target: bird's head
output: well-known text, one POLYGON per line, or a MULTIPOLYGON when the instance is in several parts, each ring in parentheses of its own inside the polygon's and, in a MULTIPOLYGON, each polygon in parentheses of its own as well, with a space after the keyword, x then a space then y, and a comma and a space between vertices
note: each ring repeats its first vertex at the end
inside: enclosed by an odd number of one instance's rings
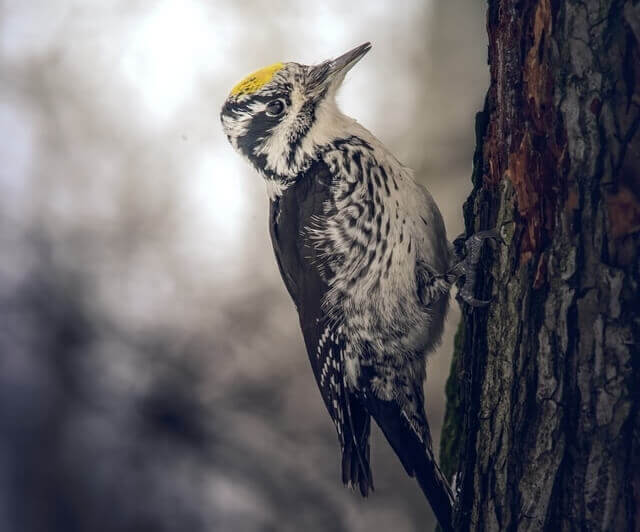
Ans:
POLYGON ((311 66, 290 62, 274 64, 250 74, 232 89, 221 111, 221 120, 224 131, 232 145, 267 179, 285 186, 293 181, 309 164, 317 150, 345 132, 354 121, 341 114, 338 110, 335 99, 336 93, 349 69, 371 49, 370 43, 366 43, 334 59, 311 66))

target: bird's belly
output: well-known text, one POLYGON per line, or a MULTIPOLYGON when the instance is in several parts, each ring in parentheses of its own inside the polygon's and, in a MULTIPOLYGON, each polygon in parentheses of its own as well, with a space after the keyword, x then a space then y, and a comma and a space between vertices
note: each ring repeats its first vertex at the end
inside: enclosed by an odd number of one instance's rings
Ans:
POLYGON ((341 314, 344 318, 345 329, 349 331, 349 337, 356 339, 358 344, 367 352, 371 351, 378 356, 410 357, 421 356, 431 351, 439 342, 442 334, 445 316, 448 308, 448 294, 427 308, 419 303, 413 287, 401 288, 397 286, 387 286, 381 281, 376 289, 358 291, 356 287, 349 297, 343 298, 341 314))

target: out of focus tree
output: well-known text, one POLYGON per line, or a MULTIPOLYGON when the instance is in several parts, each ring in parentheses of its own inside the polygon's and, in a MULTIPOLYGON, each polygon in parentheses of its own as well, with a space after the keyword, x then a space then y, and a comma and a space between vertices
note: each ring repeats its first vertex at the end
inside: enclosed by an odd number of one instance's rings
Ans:
POLYGON ((492 300, 488 307, 465 311, 449 387, 449 407, 441 456, 449 472, 458 471, 459 493, 456 529, 466 530, 640 530, 640 131, 640 4, 634 1, 592 0, 557 2, 549 0, 490 0, 488 12, 489 57, 491 80, 484 110, 477 116, 477 139, 472 192, 465 206, 466 233, 497 227, 506 243, 489 254, 477 296, 492 300))

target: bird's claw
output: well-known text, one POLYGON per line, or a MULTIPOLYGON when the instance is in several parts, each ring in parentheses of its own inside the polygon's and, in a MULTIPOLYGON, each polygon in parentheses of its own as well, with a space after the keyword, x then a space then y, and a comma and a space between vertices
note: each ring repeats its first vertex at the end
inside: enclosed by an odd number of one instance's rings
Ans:
POLYGON ((459 290, 457 296, 458 301, 462 301, 470 306, 475 308, 484 307, 488 305, 491 301, 491 299, 485 300, 480 299, 476 298, 468 291, 464 289, 459 290))
POLYGON ((479 255, 482 245, 485 240, 489 240, 491 242, 497 242, 503 245, 506 244, 499 232, 495 229, 481 231, 472 235, 472 236, 465 240, 464 246, 467 253, 476 253, 479 255))
POLYGON ((460 259, 455 268, 459 277, 465 276, 463 284, 459 290, 457 298, 462 301, 473 307, 482 307, 488 305, 491 300, 483 300, 475 297, 476 268, 479 262, 484 241, 487 240, 500 243, 504 245, 505 243, 503 239, 496 229, 481 231, 463 241, 462 237, 458 237, 455 242, 456 249, 460 259))

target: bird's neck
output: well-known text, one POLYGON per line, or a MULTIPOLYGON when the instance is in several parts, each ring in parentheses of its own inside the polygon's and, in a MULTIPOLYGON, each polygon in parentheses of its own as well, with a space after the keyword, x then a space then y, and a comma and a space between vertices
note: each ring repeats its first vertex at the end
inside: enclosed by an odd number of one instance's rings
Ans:
POLYGON ((285 141, 279 142, 275 141, 273 146, 266 152, 267 157, 265 168, 259 169, 266 182, 268 196, 272 199, 280 196, 317 160, 325 153, 333 148, 336 141, 357 137, 368 143, 380 144, 372 134, 355 120, 342 113, 334 102, 323 102, 316 109, 313 123, 306 133, 294 144, 285 141))

